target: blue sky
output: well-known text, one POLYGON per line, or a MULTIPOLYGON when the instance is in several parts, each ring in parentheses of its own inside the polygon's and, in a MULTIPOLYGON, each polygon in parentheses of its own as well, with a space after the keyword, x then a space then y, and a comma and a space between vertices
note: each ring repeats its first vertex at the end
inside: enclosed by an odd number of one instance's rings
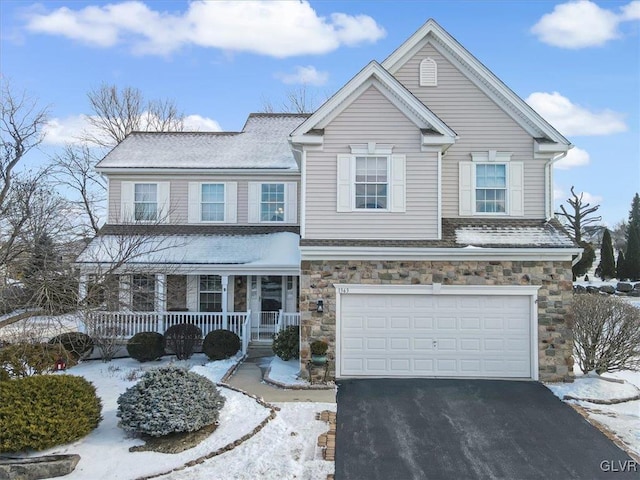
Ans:
POLYGON ((541 1, 347 1, 276 2, 242 1, 190 2, 168 1, 49 1, 41 3, 5 0, 0 3, 0 72, 18 88, 26 90, 52 109, 43 151, 31 153, 30 163, 36 163, 87 128, 82 115, 88 112, 87 92, 103 83, 137 87, 149 98, 173 98, 188 117, 192 129, 240 130, 249 112, 263 110, 266 99, 278 108, 288 92, 304 85, 317 104, 337 90, 373 58, 381 62, 429 18, 434 18, 484 64, 574 143, 576 147, 554 170, 557 202, 565 201, 573 184, 590 201, 601 204, 603 220, 610 226, 627 217, 633 195, 640 189, 640 1, 561 2, 541 1))

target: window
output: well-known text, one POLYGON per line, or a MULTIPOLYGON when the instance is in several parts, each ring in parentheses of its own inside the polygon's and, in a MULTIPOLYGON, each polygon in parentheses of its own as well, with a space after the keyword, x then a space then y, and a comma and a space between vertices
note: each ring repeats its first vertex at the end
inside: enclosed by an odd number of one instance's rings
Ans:
POLYGON ((147 312, 155 310, 155 276, 148 274, 137 274, 132 276, 132 283, 131 287, 132 295, 132 307, 133 311, 147 312))
POLYGON ((137 221, 153 221, 157 220, 158 209, 157 188, 157 184, 137 183, 134 186, 134 219, 137 221))
POLYGON ((225 199, 224 184, 201 184, 201 221, 224 221, 225 207, 224 201, 225 199))
POLYGON ((260 221, 267 222, 284 222, 285 218, 285 185, 281 182, 276 184, 261 184, 261 190, 260 213, 260 221))
POLYGON ((506 164, 476 164, 476 170, 475 183, 476 212, 481 213, 506 213, 506 192, 507 188, 506 173, 506 164))
POLYGON ((388 157, 384 156, 367 156, 365 157, 356 157, 355 162, 355 209, 387 209, 388 189, 388 157))
POLYGON ((201 275, 199 281, 199 307, 201 312, 220 312, 222 309, 222 292, 221 277, 217 275, 201 275))

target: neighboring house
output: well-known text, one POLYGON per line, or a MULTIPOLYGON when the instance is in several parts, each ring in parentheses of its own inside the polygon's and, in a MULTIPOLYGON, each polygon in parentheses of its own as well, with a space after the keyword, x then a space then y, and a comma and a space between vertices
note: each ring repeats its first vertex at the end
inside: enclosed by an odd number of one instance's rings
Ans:
POLYGON ((372 61, 312 115, 252 114, 240 133, 133 133, 98 164, 98 170, 109 177, 109 222, 79 259, 84 280, 100 262, 96 252, 117 251, 111 243, 139 230, 175 244, 141 256, 130 289, 148 292, 144 301, 129 292, 133 311, 189 309, 180 318, 190 320, 218 310, 227 327, 231 312, 237 312, 234 325, 249 316, 254 339, 264 338, 285 323, 296 323, 301 315, 301 367, 307 366, 310 341, 324 338, 330 345, 329 377, 467 377, 560 380, 572 377, 572 334, 571 330, 572 262, 581 252, 553 218, 553 164, 573 146, 434 21, 430 20, 382 63, 372 61), (174 304, 167 304, 167 293, 178 291, 174 304))

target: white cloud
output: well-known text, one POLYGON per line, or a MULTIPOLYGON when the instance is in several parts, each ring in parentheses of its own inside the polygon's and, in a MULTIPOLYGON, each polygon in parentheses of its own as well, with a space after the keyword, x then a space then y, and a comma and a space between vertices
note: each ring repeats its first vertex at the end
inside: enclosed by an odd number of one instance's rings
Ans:
POLYGON ((220 124, 216 121, 212 119, 195 114, 185 116, 184 121, 184 131, 222 131, 220 124))
POLYGON ((567 170, 575 167, 579 167, 588 165, 590 161, 590 156, 588 152, 579 148, 575 147, 568 151, 567 156, 558 161, 554 163, 554 168, 562 170, 567 170))
POLYGON ((530 30, 543 42, 554 46, 571 49, 576 49, 588 47, 601 46, 609 41, 620 37, 619 27, 620 23, 640 18, 640 1, 636 0, 622 7, 619 14, 607 9, 602 8, 588 0, 578 0, 556 5, 552 13, 545 14, 530 30))
POLYGON ((573 103, 567 98, 558 93, 535 92, 527 97, 526 102, 544 118, 565 135, 588 136, 607 135, 627 131, 628 127, 623 120, 622 114, 609 110, 604 110, 600 112, 593 112, 579 105, 573 103))
POLYGON ((553 193, 554 195, 554 200, 555 202, 562 201, 566 199, 566 195, 563 189, 555 185, 553 193))
MULTIPOLYGON (((592 205, 596 205, 600 204, 603 200, 603 196, 595 195, 585 191, 586 192, 582 192, 582 200, 583 204, 587 204, 588 203, 592 205)), ((578 192, 578 196, 580 195, 578 192)))
POLYGON ((276 78, 279 78, 284 84, 299 84, 317 86, 325 85, 328 80, 329 76, 328 72, 319 71, 313 66, 309 65, 307 66, 297 66, 294 72, 289 74, 281 73, 276 74, 276 78))
POLYGON ((176 13, 154 10, 139 0, 101 6, 91 6, 76 10, 65 7, 46 13, 31 11, 28 15, 27 30, 34 32, 62 36, 98 47, 111 47, 122 44, 128 45, 135 54, 167 55, 187 45, 221 49, 236 52, 248 52, 281 58, 307 54, 322 54, 335 50, 342 45, 353 46, 363 43, 374 42, 385 36, 386 32, 373 18, 365 15, 353 16, 341 13, 332 13, 329 18, 319 16, 307 1, 273 1, 257 0, 240 2, 227 0, 223 1, 196 1, 189 3, 186 12, 176 13))
POLYGON ((89 134, 95 136, 100 132, 88 123, 85 115, 74 115, 64 118, 51 118, 43 128, 45 144, 61 146, 68 144, 78 144, 82 143, 82 139, 89 134))
MULTIPOLYGON (((83 138, 89 138, 102 137, 108 144, 108 137, 103 134, 101 136, 100 130, 91 125, 87 120, 87 115, 74 115, 64 118, 53 118, 48 121, 43 129, 45 134, 44 141, 45 144, 60 146, 71 144, 78 144, 83 143, 83 138)), ((184 116, 184 131, 220 131, 222 130, 218 122, 212 119, 194 114, 184 116)), ((142 113, 143 122, 144 124, 146 118, 146 113, 142 113)))

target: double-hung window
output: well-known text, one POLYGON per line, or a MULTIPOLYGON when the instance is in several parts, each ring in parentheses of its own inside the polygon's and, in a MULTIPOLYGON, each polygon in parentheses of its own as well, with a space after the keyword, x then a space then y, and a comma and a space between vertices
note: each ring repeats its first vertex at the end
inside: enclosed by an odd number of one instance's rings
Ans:
POLYGON ((200 220, 204 222, 212 221, 221 222, 225 220, 225 185, 221 183, 217 184, 201 184, 201 206, 200 210, 201 216, 200 220))
POLYGON ((260 212, 260 221, 265 222, 285 222, 285 183, 261 183, 260 212))
POLYGON ((388 156, 357 156, 355 159, 355 209, 388 209, 388 156))
POLYGON ((222 290, 221 277, 217 275, 201 275, 199 278, 199 311, 204 312, 220 312, 222 309, 222 290))
POLYGON ((507 168, 506 164, 477 164, 475 175, 475 187, 476 213, 506 213, 507 184, 507 168))
POLYGON ((157 184, 151 183, 136 183, 134 186, 134 219, 137 221, 155 221, 158 217, 158 197, 157 184))
POLYGON ((155 310, 155 275, 147 274, 137 274, 131 276, 132 280, 131 289, 132 307, 133 311, 146 312, 155 310))

